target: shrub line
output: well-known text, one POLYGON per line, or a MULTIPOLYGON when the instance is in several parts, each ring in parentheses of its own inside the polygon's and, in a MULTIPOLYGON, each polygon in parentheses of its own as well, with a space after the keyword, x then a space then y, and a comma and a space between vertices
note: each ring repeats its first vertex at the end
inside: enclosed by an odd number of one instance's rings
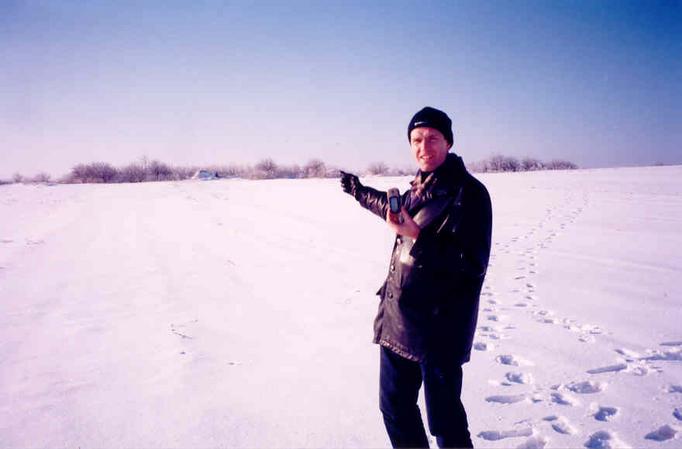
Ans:
MULTIPOLYGON (((312 159, 302 166, 296 165, 280 165, 270 158, 263 159, 254 165, 212 165, 203 167, 191 166, 173 166, 157 160, 148 161, 146 157, 141 160, 121 167, 115 167, 105 162, 95 162, 75 165, 68 174, 61 177, 55 182, 68 184, 85 183, 128 183, 162 181, 176 181, 194 178, 200 179, 204 178, 279 179, 327 178, 339 177, 339 169, 328 166, 319 159, 312 159)), ((559 159, 544 162, 534 158, 527 157, 520 159, 499 155, 493 155, 487 159, 469 164, 468 170, 479 173, 577 169, 577 165, 571 162, 559 159)), ((414 169, 392 168, 382 162, 374 162, 369 165, 363 175, 382 176, 405 176, 414 174, 414 169)), ((19 183, 50 183, 51 176, 42 172, 32 177, 26 177, 16 172, 10 180, 0 180, 0 184, 19 183)))

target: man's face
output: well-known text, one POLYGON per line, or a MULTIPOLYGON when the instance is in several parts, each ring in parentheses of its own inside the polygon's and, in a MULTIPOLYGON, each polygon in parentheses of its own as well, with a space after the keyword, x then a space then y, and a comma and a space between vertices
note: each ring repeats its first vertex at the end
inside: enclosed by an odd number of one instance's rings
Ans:
POLYGON ((410 134, 410 143, 413 154, 420 169, 427 172, 433 171, 444 162, 451 146, 447 141, 441 132, 433 128, 424 127, 420 127, 412 130, 410 134))

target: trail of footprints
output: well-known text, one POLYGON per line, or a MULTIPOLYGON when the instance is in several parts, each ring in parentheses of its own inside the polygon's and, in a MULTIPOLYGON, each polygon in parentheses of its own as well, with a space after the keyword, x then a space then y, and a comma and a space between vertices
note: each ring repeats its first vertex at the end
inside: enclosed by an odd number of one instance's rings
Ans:
MULTIPOLYGON (((575 333, 578 340, 585 343, 594 343, 605 331, 597 325, 579 322, 572 319, 557 317, 553 311, 543 308, 538 304, 532 279, 538 272, 536 257, 538 252, 550 246, 553 240, 569 225, 574 222, 588 203, 587 197, 583 196, 582 205, 559 217, 558 224, 553 225, 557 213, 553 208, 548 208, 543 219, 523 236, 512 238, 508 243, 496 243, 491 258, 491 268, 498 253, 502 255, 512 255, 515 247, 521 244, 524 248, 516 253, 517 261, 516 272, 513 279, 518 287, 511 290, 513 301, 506 310, 526 311, 537 322, 550 325, 559 325, 567 331, 575 333)), ((500 394, 485 397, 487 403, 511 406, 515 404, 549 403, 557 406, 583 407, 583 397, 592 397, 606 390, 609 383, 589 379, 553 385, 546 391, 535 385, 534 377, 529 370, 536 364, 532 361, 515 354, 500 354, 495 357, 496 363, 510 368, 501 381, 491 379, 490 384, 501 387, 526 386, 534 389, 528 393, 500 394)), ((516 328, 508 315, 498 313, 498 307, 504 307, 497 294, 489 285, 485 285, 481 294, 482 306, 474 349, 480 351, 503 350, 504 340, 513 338, 511 333, 516 328)), ((661 348, 647 350, 645 355, 623 348, 614 349, 619 356, 619 363, 591 368, 585 372, 590 376, 612 372, 622 372, 637 376, 643 376, 662 369, 654 363, 658 361, 682 361, 682 341, 661 342, 661 348)), ((552 414, 544 417, 538 422, 527 420, 517 423, 514 429, 481 431, 477 437, 490 441, 521 437, 525 438, 518 448, 539 449, 545 447, 549 440, 540 434, 539 429, 545 428, 561 435, 580 435, 579 429, 564 416, 552 414)), ((590 449, 614 447, 629 447, 614 431, 600 430, 587 436, 583 446, 590 449)), ((607 423, 619 417, 622 412, 619 408, 591 401, 586 405, 589 416, 598 422, 607 423)), ((680 432, 675 425, 666 424, 643 436, 646 440, 661 442, 678 437, 680 432)), ((666 386, 668 394, 682 393, 682 384, 666 386)), ((672 410, 672 416, 678 423, 682 421, 682 407, 672 410)))

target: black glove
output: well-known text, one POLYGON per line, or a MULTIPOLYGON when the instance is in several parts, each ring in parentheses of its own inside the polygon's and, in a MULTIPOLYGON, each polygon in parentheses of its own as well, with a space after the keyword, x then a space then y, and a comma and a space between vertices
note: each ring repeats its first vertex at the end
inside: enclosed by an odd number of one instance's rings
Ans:
POLYGON ((341 171, 340 170, 341 178, 341 185, 344 191, 345 192, 353 196, 357 201, 361 195, 365 188, 360 182, 358 177, 355 175, 341 171))

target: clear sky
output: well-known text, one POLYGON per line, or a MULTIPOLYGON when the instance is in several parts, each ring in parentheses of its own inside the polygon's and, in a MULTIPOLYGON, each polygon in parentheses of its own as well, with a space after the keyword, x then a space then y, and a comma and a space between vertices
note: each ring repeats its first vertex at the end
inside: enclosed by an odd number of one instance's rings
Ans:
POLYGON ((45 171, 56 176, 66 173, 76 163, 102 160, 120 166, 145 156, 175 164, 254 163, 267 156, 280 163, 300 163, 315 157, 346 169, 360 169, 377 160, 399 167, 412 166, 405 128, 411 115, 426 104, 443 109, 454 119, 455 151, 471 162, 495 154, 569 159, 583 167, 682 163, 682 1, 349 1, 59 1, 0 0, 0 177, 45 171))

